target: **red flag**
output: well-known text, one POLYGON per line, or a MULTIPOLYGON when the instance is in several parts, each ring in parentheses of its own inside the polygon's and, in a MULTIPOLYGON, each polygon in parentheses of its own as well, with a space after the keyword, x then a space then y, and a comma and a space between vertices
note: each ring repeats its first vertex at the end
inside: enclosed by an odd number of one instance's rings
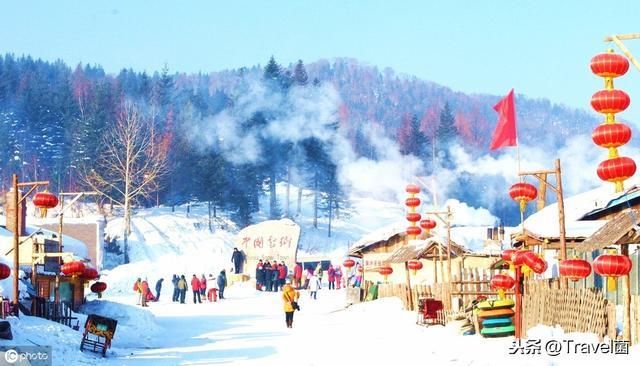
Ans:
POLYGON ((499 118, 490 147, 491 151, 506 146, 517 146, 517 141, 516 118, 515 111, 514 92, 513 88, 506 97, 501 100, 493 107, 495 111, 499 113, 499 118))

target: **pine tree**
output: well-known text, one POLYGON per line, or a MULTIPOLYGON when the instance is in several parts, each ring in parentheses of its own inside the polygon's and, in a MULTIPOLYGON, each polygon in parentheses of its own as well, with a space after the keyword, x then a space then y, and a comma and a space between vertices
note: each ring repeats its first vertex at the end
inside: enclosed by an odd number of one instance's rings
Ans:
POLYGON ((295 84, 300 86, 304 86, 308 84, 308 76, 302 60, 298 60, 298 62, 295 67, 293 75, 294 82, 295 84))
POLYGON ((453 144, 457 142, 458 138, 458 132, 455 123, 455 119, 452 111, 447 101, 441 112, 438 127, 436 133, 436 149, 440 158, 440 163, 445 167, 449 169, 453 167, 454 163, 452 160, 451 155, 449 150, 453 144))

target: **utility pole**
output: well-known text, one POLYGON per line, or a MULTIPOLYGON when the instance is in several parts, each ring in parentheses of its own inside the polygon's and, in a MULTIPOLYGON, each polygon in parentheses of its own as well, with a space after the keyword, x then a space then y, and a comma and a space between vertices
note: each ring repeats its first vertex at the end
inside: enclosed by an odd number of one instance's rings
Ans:
MULTIPOLYGON (((565 219, 564 208, 564 203, 561 172, 561 167, 560 160, 556 158, 554 170, 547 170, 523 172, 518 173, 521 176, 525 176, 529 175, 534 177, 541 182, 541 187, 547 186, 556 192, 558 205, 559 231, 560 241, 560 260, 567 260, 566 237, 565 219), (550 174, 555 175, 556 181, 556 185, 549 183, 545 178, 550 174)), ((565 287, 568 285, 568 280, 566 277, 562 277, 562 282, 565 287)))
POLYGON ((13 280, 14 299, 13 297, 14 315, 19 316, 19 248, 20 243, 19 239, 21 228, 20 218, 22 215, 20 209, 20 204, 39 186, 48 185, 50 181, 29 182, 19 183, 17 174, 13 174, 12 181, 12 189, 14 193, 13 197, 14 219, 14 234, 13 241, 14 267, 13 280), (20 197, 19 188, 22 187, 30 187, 27 193, 20 197))

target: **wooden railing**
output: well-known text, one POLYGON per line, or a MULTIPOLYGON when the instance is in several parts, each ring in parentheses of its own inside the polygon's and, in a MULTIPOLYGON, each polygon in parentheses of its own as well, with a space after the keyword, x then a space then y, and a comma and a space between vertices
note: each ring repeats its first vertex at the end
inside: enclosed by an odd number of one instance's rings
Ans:
POLYGON ((33 315, 39 317, 54 321, 67 326, 74 328, 76 324, 72 325, 72 321, 77 319, 73 314, 67 303, 63 302, 53 302, 41 297, 35 297, 33 308, 34 310, 33 315))

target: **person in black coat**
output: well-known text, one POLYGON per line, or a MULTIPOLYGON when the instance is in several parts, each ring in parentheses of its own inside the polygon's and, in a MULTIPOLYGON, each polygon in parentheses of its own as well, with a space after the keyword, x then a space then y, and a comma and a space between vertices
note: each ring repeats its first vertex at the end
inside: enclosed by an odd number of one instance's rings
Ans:
POLYGON ((156 282, 155 289, 157 294, 156 297, 156 301, 159 301, 160 297, 161 290, 163 281, 165 279, 161 278, 156 282))
POLYGON ((271 287, 272 269, 271 265, 269 261, 268 261, 264 264, 263 268, 263 272, 265 288, 265 291, 271 291, 271 287))
POLYGON ((244 257, 241 251, 240 250, 239 252, 237 248, 234 248, 234 249, 231 260, 234 265, 234 273, 242 273, 243 267, 242 269, 242 265, 244 261, 244 257))
POLYGON ((224 299, 224 290, 227 284, 226 272, 223 268, 217 278, 218 291, 220 299, 224 299))
POLYGON ((179 279, 180 279, 178 275, 174 274, 172 279, 173 289, 173 294, 172 301, 174 302, 178 302, 179 300, 180 291, 178 287, 178 283, 179 279))
POLYGON ((260 259, 256 267, 256 275, 255 273, 256 281, 256 288, 261 291, 262 291, 262 287, 264 283, 264 271, 263 267, 264 265, 262 260, 260 259))

